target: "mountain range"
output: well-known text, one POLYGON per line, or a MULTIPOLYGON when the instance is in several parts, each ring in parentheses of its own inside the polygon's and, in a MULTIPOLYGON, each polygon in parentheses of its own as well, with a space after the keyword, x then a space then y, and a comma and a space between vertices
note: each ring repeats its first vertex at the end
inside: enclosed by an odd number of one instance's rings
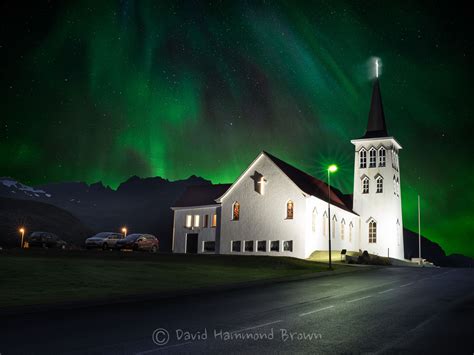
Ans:
MULTIPOLYGON (((68 182, 48 184, 32 187, 7 177, 0 178, 0 243, 18 239, 17 224, 30 218, 30 228, 45 228, 60 235, 66 240, 81 245, 87 236, 99 231, 119 231, 125 225, 130 233, 140 232, 154 234, 160 239, 160 250, 171 251, 173 214, 170 208, 189 185, 211 185, 211 181, 193 175, 184 180, 172 181, 158 177, 146 178, 132 177, 121 184, 114 190, 100 182, 89 184, 82 182, 68 182), (55 221, 56 226, 45 221, 55 221), (43 209, 45 216, 39 217, 43 209)), ((446 255, 443 249, 437 244, 422 236, 422 256, 439 266, 474 266, 474 259, 458 254, 446 255)), ((418 235, 404 228, 404 236, 405 258, 418 257, 418 235)))

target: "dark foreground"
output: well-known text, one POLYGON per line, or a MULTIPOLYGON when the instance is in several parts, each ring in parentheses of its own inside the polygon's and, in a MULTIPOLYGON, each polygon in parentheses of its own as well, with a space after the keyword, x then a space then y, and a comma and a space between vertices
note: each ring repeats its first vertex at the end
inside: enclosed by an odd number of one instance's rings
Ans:
POLYGON ((34 353, 43 354, 144 354, 167 353, 272 353, 279 352, 296 353, 441 353, 472 354, 474 349, 474 269, 425 269, 388 267, 301 281, 297 281, 241 290, 181 298, 153 303, 126 304, 76 310, 3 317, 0 327, 0 354, 34 353), (195 335, 195 339, 184 336, 195 335))

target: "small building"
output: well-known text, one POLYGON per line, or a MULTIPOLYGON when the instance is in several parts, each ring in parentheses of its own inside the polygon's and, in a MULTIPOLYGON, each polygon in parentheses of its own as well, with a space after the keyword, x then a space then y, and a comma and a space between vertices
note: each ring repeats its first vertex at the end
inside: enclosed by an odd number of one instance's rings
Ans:
POLYGON ((353 195, 345 195, 334 187, 329 188, 326 183, 302 171, 267 152, 262 151, 233 184, 189 187, 174 207, 173 253, 202 253, 291 256, 299 258, 307 258, 315 251, 327 251, 330 237, 333 251, 345 249, 350 251, 365 250, 373 254, 403 259, 403 228, 400 190, 399 151, 402 146, 387 132, 378 78, 374 83, 368 123, 365 136, 351 141, 355 148, 354 185, 353 195), (329 224, 331 224, 331 236, 329 236, 329 224))

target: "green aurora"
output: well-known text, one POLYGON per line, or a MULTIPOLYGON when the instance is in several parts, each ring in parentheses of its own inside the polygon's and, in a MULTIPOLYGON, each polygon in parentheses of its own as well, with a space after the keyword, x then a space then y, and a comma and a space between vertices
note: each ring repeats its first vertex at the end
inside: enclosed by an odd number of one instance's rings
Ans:
POLYGON ((1 173, 30 184, 72 180, 97 181, 116 187, 131 175, 164 177, 173 180, 198 175, 217 183, 233 181, 261 150, 265 150, 320 178, 324 178, 326 165, 335 161, 341 168, 334 177, 335 184, 348 194, 353 189, 353 147, 349 141, 365 133, 371 90, 367 63, 371 56, 381 57, 383 65, 381 85, 389 133, 401 143, 401 182, 405 226, 415 231, 417 227, 416 195, 422 198, 422 233, 451 253, 456 252, 474 257, 473 229, 472 146, 469 142, 472 129, 471 85, 472 38, 468 30, 468 12, 447 5, 428 8, 420 2, 405 4, 372 1, 264 2, 236 2, 72 1, 59 3, 41 2, 29 8, 3 6, 2 41, 0 45, 2 59, 2 121, 0 129, 0 149, 1 173))

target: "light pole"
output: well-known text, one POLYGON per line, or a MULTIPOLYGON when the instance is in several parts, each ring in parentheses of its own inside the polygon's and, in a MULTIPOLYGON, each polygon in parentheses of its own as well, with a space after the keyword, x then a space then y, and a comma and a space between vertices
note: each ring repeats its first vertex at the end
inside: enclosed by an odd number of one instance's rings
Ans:
POLYGON ((330 207, 331 191, 330 174, 336 172, 338 168, 337 165, 333 164, 328 167, 327 171, 328 177, 328 228, 329 236, 328 234, 329 246, 329 269, 332 269, 331 248, 331 218, 330 207))
POLYGON ((19 230, 19 232, 21 235, 21 241, 20 248, 24 248, 23 247, 24 236, 25 230, 22 226, 19 230))
POLYGON ((122 233, 124 234, 124 238, 128 237, 127 236, 127 228, 125 227, 122 228, 122 233))

